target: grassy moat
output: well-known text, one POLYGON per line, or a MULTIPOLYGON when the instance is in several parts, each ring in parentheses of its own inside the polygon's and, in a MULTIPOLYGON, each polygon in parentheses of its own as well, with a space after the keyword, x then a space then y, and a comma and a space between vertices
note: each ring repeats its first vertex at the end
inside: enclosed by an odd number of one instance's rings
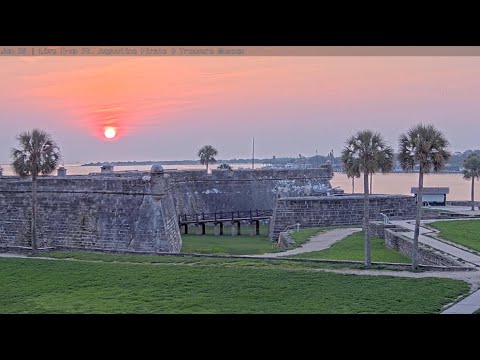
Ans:
POLYGON ((126 313, 130 314, 167 313, 297 313, 353 314, 358 313, 439 313, 442 307, 468 291, 468 284, 457 280, 430 278, 421 279, 380 276, 347 275, 323 272, 312 263, 306 264, 283 261, 207 259, 200 258, 111 255, 82 252, 78 253, 51 253, 54 257, 66 259, 57 261, 29 258, 0 258, 0 313, 126 313), (76 258, 78 261, 69 261, 65 258, 76 258))
MULTIPOLYGON (((443 307, 469 291, 469 285, 464 281, 441 278, 415 278, 363 275, 364 265, 355 265, 248 258, 237 259, 187 256, 121 255, 84 252, 56 252, 45 254, 57 260, 34 258, 0 258, 0 313, 44 313, 165 314, 231 314, 262 313, 287 314, 417 314, 439 313, 443 307), (342 268, 358 269, 359 273, 350 275, 323 271, 342 268)), ((260 236, 214 236, 211 228, 207 228, 208 234, 204 236, 194 235, 183 236, 183 252, 230 254, 259 254, 272 251, 272 244, 267 235, 267 226, 262 226, 260 236)), ((329 249, 302 254, 296 257, 324 259, 363 260, 363 233, 355 233, 336 243, 329 249)), ((372 261, 409 262, 407 258, 385 247, 380 239, 372 239, 372 261)), ((296 231, 292 235, 297 247, 327 227, 296 231)))

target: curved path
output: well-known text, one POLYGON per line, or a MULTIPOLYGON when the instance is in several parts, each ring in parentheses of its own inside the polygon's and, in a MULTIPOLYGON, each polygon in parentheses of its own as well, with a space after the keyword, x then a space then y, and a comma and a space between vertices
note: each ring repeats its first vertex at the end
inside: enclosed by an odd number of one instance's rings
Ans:
POLYGON ((300 247, 293 249, 285 251, 273 253, 267 253, 260 255, 244 255, 247 256, 260 256, 270 258, 284 257, 310 252, 324 250, 330 247, 335 243, 354 233, 363 230, 360 228, 341 228, 319 233, 319 234, 312 237, 304 244, 300 247))
MULTIPOLYGON (((425 235, 431 233, 435 233, 430 229, 420 226, 420 232, 418 241, 431 247, 461 259, 475 266, 480 267, 480 256, 460 247, 451 245, 446 242, 425 235)), ((414 237, 415 222, 408 220, 392 220, 391 223, 402 227, 409 230, 409 231, 401 234, 411 239, 414 237)), ((436 221, 436 220, 427 221, 422 221, 423 224, 436 221)), ((454 221, 449 219, 443 221, 454 221)), ((465 219, 464 219, 461 221, 470 221, 465 219)))

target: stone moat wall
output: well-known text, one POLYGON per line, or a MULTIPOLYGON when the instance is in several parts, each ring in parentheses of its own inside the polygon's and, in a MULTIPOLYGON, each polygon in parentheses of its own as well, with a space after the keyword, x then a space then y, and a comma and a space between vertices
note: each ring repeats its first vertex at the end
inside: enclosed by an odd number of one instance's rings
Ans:
MULTIPOLYGON (((338 195, 339 196, 303 197, 278 198, 274 210, 273 220, 270 229, 270 234, 273 240, 277 240, 280 232, 284 231, 286 227, 296 224, 300 224, 300 228, 354 225, 361 225, 363 221, 363 212, 364 200, 363 195, 338 195)), ((414 196, 396 195, 370 195, 370 220, 382 220, 380 213, 387 215, 390 219, 411 219, 415 217, 416 205, 414 196)))
MULTIPOLYGON (((121 176, 100 174, 102 176, 76 176, 39 178, 38 185, 37 246, 43 247, 155 252, 179 252, 181 248, 181 239, 171 190, 163 174, 121 176)), ((31 246, 31 181, 4 176, 0 181, 0 247, 31 246)))
MULTIPOLYGON (((461 263, 448 256, 433 249, 425 247, 421 244, 419 244, 417 255, 418 264, 424 265, 447 266, 462 266, 461 263)), ((384 229, 384 238, 386 247, 398 251, 411 259, 413 248, 413 241, 402 234, 402 231, 398 229, 384 229)))

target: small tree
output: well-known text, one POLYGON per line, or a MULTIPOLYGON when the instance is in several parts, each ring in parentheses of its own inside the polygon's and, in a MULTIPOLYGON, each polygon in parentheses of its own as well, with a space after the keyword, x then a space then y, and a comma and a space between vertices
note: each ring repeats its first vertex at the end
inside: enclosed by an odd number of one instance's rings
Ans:
POLYGON ((205 145, 198 151, 198 155, 200 159, 200 162, 202 165, 206 165, 207 174, 208 172, 209 164, 213 164, 217 162, 218 161, 214 158, 218 153, 218 152, 215 148, 210 145, 205 145))
POLYGON ((225 164, 221 164, 216 168, 221 169, 227 169, 231 171, 233 171, 233 169, 231 165, 224 163, 225 164))
POLYGON ((17 136, 17 140, 20 148, 11 150, 12 164, 14 172, 21 177, 26 177, 31 176, 32 182, 32 215, 31 230, 32 252, 37 253, 36 223, 37 217, 37 178, 39 174, 47 175, 54 171, 60 163, 60 150, 49 134, 43 131, 34 128, 31 132, 24 132, 17 136))
POLYGON ((465 159, 464 163, 463 178, 466 180, 471 180, 471 210, 475 211, 474 186, 475 179, 480 180, 480 156, 472 153, 465 159))
POLYGON ((363 226, 365 246, 365 265, 371 266, 371 256, 370 237, 368 232, 369 214, 369 174, 377 172, 388 172, 392 170, 393 166, 393 152, 392 148, 388 146, 379 133, 375 133, 369 130, 360 131, 347 140, 341 157, 344 168, 348 176, 353 178, 363 171, 364 177, 364 209, 363 226))
POLYGON ((432 171, 438 172, 444 168, 446 161, 452 156, 448 150, 449 143, 444 134, 433 126, 420 124, 410 129, 408 132, 401 135, 399 141, 399 161, 403 169, 407 172, 413 171, 415 166, 419 164, 419 184, 417 196, 417 211, 412 253, 412 268, 414 272, 418 267, 417 258, 419 232, 423 203, 423 183, 424 175, 432 171))

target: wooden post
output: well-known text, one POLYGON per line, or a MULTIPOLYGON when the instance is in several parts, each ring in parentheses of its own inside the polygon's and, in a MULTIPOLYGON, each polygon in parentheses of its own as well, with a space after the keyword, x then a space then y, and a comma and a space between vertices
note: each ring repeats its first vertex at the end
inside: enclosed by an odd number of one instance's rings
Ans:
POLYGON ((260 235, 260 222, 258 219, 256 222, 256 235, 260 235))

